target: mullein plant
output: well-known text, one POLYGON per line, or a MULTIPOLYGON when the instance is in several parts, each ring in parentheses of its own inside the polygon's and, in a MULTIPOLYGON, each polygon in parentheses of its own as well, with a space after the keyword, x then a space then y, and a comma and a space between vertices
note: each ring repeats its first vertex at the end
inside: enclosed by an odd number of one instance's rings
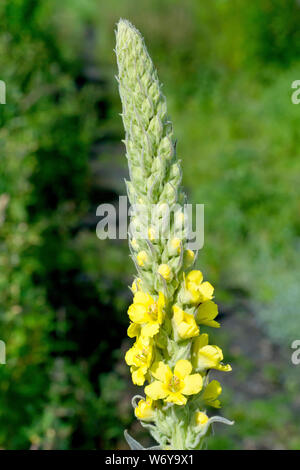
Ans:
MULTIPOLYGON (((204 279, 201 271, 192 269, 195 259, 195 252, 187 248, 188 228, 187 216, 184 209, 185 197, 181 187, 181 167, 177 158, 171 123, 168 117, 166 103, 157 74, 142 37, 138 30, 126 20, 121 19, 117 25, 116 38, 116 54, 119 73, 117 77, 122 104, 122 115, 125 131, 125 145, 129 168, 130 180, 126 182, 128 195, 131 206, 129 233, 129 246, 137 271, 137 275, 132 285, 133 301, 128 310, 130 322, 127 335, 134 340, 134 345, 126 352, 125 359, 130 368, 133 383, 144 388, 144 396, 135 396, 132 401, 135 415, 158 443, 156 449, 202 449, 213 422, 233 423, 219 416, 208 417, 207 409, 220 408, 221 386, 218 381, 209 379, 209 370, 231 371, 231 366, 223 364, 223 352, 218 346, 209 344, 209 335, 201 332, 202 325, 213 328, 221 326, 215 319, 219 310, 213 299, 214 287, 204 279)), ((144 448, 125 431, 126 440, 132 449, 144 448)))

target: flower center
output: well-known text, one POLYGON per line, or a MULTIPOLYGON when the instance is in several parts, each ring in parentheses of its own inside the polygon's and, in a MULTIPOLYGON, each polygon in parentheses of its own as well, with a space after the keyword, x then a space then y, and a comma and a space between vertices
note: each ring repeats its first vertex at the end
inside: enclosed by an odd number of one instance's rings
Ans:
POLYGON ((180 379, 175 375, 173 375, 172 378, 169 383, 169 389, 174 393, 178 392, 180 390, 181 386, 180 379))
POLYGON ((140 353, 136 355, 136 358, 143 363, 146 363, 147 361, 147 356, 148 352, 147 349, 143 348, 140 352, 140 353))

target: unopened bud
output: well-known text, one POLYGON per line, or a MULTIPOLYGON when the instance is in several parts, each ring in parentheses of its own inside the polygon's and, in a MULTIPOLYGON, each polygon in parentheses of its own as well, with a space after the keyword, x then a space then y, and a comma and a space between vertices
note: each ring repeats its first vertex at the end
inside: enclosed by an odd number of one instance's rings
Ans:
POLYGON ((149 259, 148 255, 146 251, 142 250, 137 255, 137 262, 139 266, 144 267, 147 263, 148 265, 149 259))
POLYGON ((168 264, 161 264, 158 269, 158 273, 167 281, 170 281, 173 277, 172 271, 168 265, 168 264))
POLYGON ((209 419, 207 415, 203 412, 199 412, 199 411, 195 413, 195 417, 196 425, 201 426, 202 426, 207 423, 208 419, 209 419))
POLYGON ((181 239, 175 237, 168 241, 168 251, 170 256, 175 256, 180 254, 181 246, 181 239))
POLYGON ((186 249, 184 253, 183 264, 184 262, 184 267, 185 269, 193 265, 195 257, 195 253, 191 250, 190 249, 186 249))

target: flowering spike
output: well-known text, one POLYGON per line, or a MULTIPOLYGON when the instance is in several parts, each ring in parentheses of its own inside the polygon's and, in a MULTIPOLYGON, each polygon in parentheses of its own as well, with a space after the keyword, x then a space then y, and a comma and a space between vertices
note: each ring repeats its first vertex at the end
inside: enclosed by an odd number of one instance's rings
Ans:
MULTIPOLYGON (((122 105, 122 115, 125 131, 126 156, 128 160, 130 179, 126 184, 131 207, 131 220, 129 230, 131 254, 139 275, 132 284, 133 302, 128 311, 130 322, 128 332, 129 338, 135 338, 135 343, 126 354, 125 359, 131 370, 133 383, 145 387, 145 397, 140 397, 138 404, 134 398, 135 415, 150 432, 162 449, 201 449, 210 424, 215 421, 232 424, 223 418, 206 416, 206 406, 220 408, 219 396, 222 390, 220 384, 215 380, 209 381, 208 373, 211 368, 229 372, 231 366, 222 364, 223 354, 218 346, 210 345, 208 335, 200 332, 201 325, 217 328, 219 324, 215 319, 218 313, 217 305, 212 301, 214 289, 198 270, 189 270, 195 260, 195 253, 187 247, 187 222, 184 207, 185 197, 181 187, 181 168, 176 156, 176 144, 173 138, 172 124, 167 114, 166 99, 162 93, 156 70, 149 55, 142 37, 138 30, 126 20, 119 20, 116 33, 116 52, 118 67, 118 82, 122 105)), ((126 433, 126 438, 131 448, 140 448, 138 443, 126 433)))

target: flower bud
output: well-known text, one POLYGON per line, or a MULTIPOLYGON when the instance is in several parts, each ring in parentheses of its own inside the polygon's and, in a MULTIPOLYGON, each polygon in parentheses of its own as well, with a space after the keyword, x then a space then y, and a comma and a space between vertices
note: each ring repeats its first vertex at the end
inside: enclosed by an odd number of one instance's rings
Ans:
POLYGON ((158 273, 168 282, 172 280, 173 276, 173 274, 168 264, 161 264, 158 269, 158 273))
POLYGON ((147 252, 143 250, 138 253, 136 258, 137 260, 138 265, 141 267, 146 267, 146 266, 149 262, 149 258, 147 252))
POLYGON ((148 237, 151 242, 153 242, 156 238, 156 232, 154 228, 150 227, 148 230, 148 237))
POLYGON ((149 398, 145 399, 147 400, 140 400, 136 408, 135 409, 135 415, 139 420, 150 422, 148 421, 153 421, 155 415, 155 411, 153 407, 153 400, 149 398))
POLYGON ((175 237, 168 241, 168 252, 170 256, 177 256, 180 254, 181 246, 181 239, 175 237))
POLYGON ((177 197, 177 192, 173 185, 169 183, 167 183, 164 188, 161 194, 161 200, 168 201, 169 205, 171 206, 176 203, 177 197))
POLYGON ((195 253, 191 250, 190 249, 186 249, 184 253, 183 262, 184 268, 186 269, 193 265, 195 257, 195 253))
POLYGON ((197 411, 195 414, 195 421, 197 426, 201 427, 206 424, 209 418, 208 417, 204 412, 197 411))
POLYGON ((132 238, 130 241, 130 244, 135 251, 137 251, 139 248, 136 238, 132 238))

